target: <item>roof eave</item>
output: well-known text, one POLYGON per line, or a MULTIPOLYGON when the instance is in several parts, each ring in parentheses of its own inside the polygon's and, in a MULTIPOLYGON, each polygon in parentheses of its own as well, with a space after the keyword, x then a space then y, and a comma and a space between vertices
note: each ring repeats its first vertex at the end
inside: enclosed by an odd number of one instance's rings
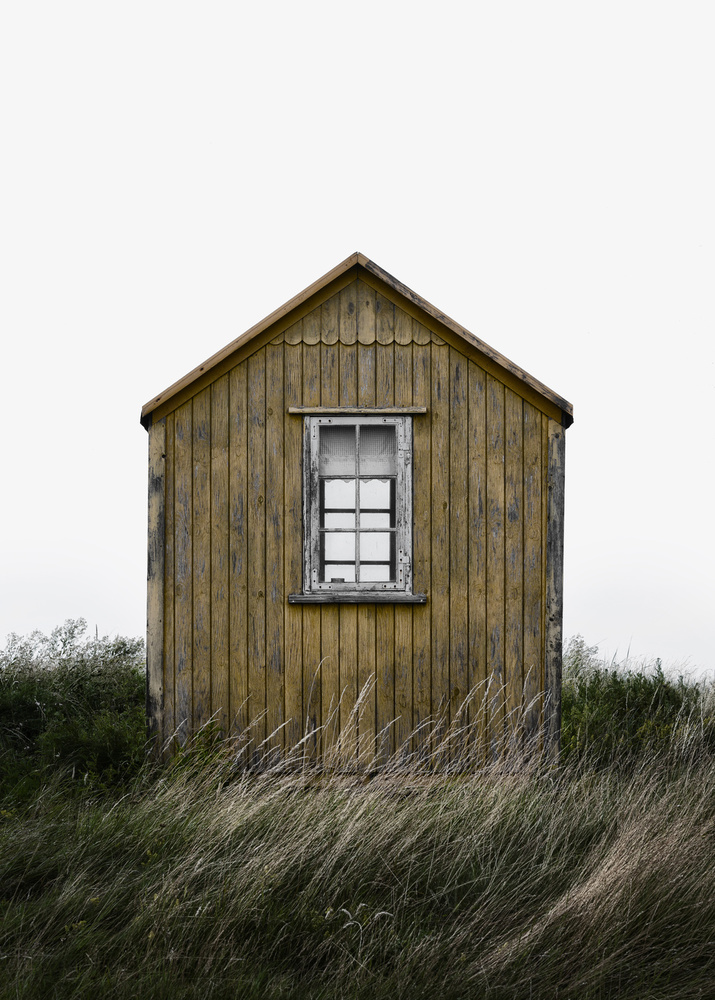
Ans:
POLYGON ((141 413, 141 423, 148 430, 151 425, 153 412, 201 378, 250 341, 284 318, 331 283, 342 277, 352 268, 363 268, 409 302, 468 343, 492 362, 528 386, 561 411, 563 427, 569 427, 573 421, 573 405, 435 307, 363 254, 356 251, 316 281, 281 306, 143 406, 141 413))

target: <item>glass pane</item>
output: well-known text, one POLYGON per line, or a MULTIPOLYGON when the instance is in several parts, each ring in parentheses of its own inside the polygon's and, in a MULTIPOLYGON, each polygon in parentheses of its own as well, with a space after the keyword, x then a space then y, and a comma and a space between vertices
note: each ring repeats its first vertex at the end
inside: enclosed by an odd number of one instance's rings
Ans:
POLYGON ((362 582, 390 582, 392 579, 390 573, 390 568, 388 564, 372 565, 361 565, 360 572, 362 582))
POLYGON ((328 480, 324 481, 324 509, 334 509, 339 508, 353 510, 355 509, 355 479, 349 479, 347 480, 328 480))
POLYGON ((366 475, 370 474, 383 476, 396 474, 396 461, 397 449, 395 425, 360 425, 360 475, 366 475))
MULTIPOLYGON (((331 513, 329 512, 324 514, 322 527, 330 529, 342 528, 355 529, 355 513, 331 513)), ((386 515, 376 515, 379 516, 388 516, 386 515)), ((381 527, 382 525, 376 525, 381 527)))
POLYGON ((324 582, 355 582, 355 564, 347 564, 339 565, 330 565, 325 567, 324 582))
POLYGON ((361 513, 360 518, 360 528, 391 528, 391 517, 389 512, 384 513, 361 513))
POLYGON ((355 557, 355 532, 342 532, 340 533, 324 533, 324 558, 325 562, 340 561, 338 562, 354 561, 355 557))
POLYGON ((356 429, 352 426, 321 426, 319 428, 319 472, 320 476, 335 475, 354 475, 356 468, 356 429))
POLYGON ((360 532, 360 560, 381 561, 389 563, 390 559, 390 548, 391 532, 384 532, 366 533, 360 532))
POLYGON ((390 510, 391 488, 391 480, 383 480, 373 479, 360 481, 360 505, 361 509, 375 508, 383 510, 390 510))

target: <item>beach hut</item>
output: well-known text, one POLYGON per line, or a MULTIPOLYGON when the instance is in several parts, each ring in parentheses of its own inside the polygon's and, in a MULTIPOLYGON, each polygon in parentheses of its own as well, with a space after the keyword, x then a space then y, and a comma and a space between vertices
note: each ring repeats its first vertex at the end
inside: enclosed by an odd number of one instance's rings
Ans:
POLYGON ((255 746, 290 747, 303 740, 318 754, 354 727, 358 696, 361 745, 392 753, 438 717, 446 725, 476 713, 476 702, 487 692, 491 731, 499 733, 518 715, 520 728, 558 746, 560 722, 564 500, 564 431, 572 422, 572 405, 358 252, 354 254, 144 406, 140 417, 149 434, 149 482, 147 704, 150 730, 160 742, 193 734, 210 720, 225 734, 251 731, 255 746))

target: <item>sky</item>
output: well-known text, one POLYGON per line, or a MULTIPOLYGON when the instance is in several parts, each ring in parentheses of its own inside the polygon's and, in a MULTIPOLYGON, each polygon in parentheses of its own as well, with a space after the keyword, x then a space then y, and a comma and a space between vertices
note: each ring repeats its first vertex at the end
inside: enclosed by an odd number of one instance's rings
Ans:
POLYGON ((715 676, 713 405, 715 401, 715 11, 709 2, 452 2, 274 3, 202 2, 11 2, 0 7, 0 324, 4 474, 0 500, 0 645, 10 632, 49 631, 68 618, 86 618, 92 633, 138 635, 145 631, 147 435, 138 421, 142 405, 357 249, 573 404, 575 422, 567 432, 564 633, 581 635, 607 658, 661 658, 670 669, 715 676))

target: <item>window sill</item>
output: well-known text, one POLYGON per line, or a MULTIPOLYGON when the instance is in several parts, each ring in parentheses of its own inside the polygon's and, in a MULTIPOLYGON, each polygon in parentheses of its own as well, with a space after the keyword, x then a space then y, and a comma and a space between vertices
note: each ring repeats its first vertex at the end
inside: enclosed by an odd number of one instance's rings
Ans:
POLYGON ((427 599, 425 594, 411 594, 399 591, 379 592, 353 592, 323 591, 314 593, 302 594, 289 594, 288 601, 292 604, 331 604, 335 603, 362 604, 425 604, 427 599))

